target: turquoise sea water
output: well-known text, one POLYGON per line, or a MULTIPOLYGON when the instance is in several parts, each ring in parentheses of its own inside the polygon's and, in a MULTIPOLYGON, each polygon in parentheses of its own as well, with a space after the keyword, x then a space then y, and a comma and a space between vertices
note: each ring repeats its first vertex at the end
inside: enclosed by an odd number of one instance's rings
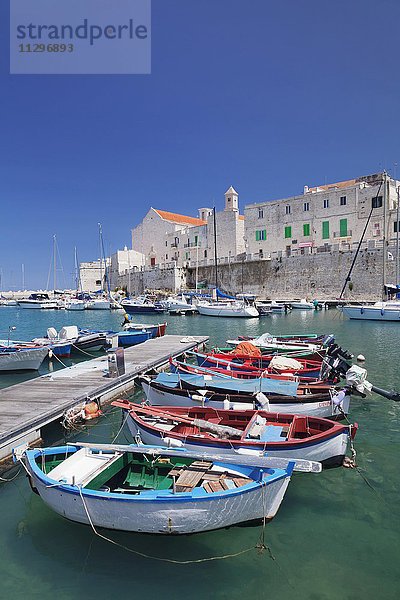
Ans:
MULTIPOLYGON (((400 511, 399 507, 400 405, 374 395, 366 399, 352 399, 350 418, 360 426, 355 442, 360 470, 372 487, 355 470, 333 469, 318 475, 294 475, 277 516, 266 528, 266 539, 275 560, 266 552, 260 555, 255 550, 232 559, 182 566, 141 558, 94 536, 90 528, 69 522, 51 512, 30 489, 22 473, 14 482, 0 486, 0 598, 35 598, 48 599, 93 598, 100 599, 140 597, 241 599, 245 596, 252 599, 341 600, 387 600, 400 598, 400 511)), ((381 387, 400 389, 399 354, 400 324, 348 321, 336 310, 319 312, 297 312, 254 320, 219 319, 203 317, 168 317, 168 332, 185 335, 206 334, 215 345, 240 334, 307 332, 327 332, 335 334, 339 343, 356 354, 364 353, 370 381, 381 387)), ((109 532, 109 536, 126 546, 153 556, 187 560, 236 552, 255 545, 260 532, 260 527, 234 528, 200 535, 171 538, 109 532)), ((118 329, 122 313, 95 312, 31 311, 0 307, 0 337, 5 337, 9 326, 15 326, 14 339, 28 339, 45 333, 47 327, 73 324, 101 329, 118 329)), ((122 416, 112 408, 97 425, 80 433, 75 439, 110 442, 119 431, 122 416)), ((23 380, 26 375, 4 375, 0 376, 0 387, 23 380)), ((156 322, 160 317, 145 317, 146 322, 156 322)), ((56 431, 47 442, 55 442, 56 431)), ((117 439, 125 442, 124 433, 117 439)))

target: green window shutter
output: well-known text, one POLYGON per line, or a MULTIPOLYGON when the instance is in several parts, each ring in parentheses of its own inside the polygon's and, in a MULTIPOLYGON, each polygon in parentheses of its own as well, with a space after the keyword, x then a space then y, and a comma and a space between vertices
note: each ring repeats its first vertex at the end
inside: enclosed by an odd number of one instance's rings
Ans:
POLYGON ((255 233, 255 237, 256 241, 259 241, 259 233, 258 229, 255 233))
POLYGON ((195 246, 199 245, 198 244, 198 237, 199 236, 195 235, 195 246))
POLYGON ((347 219, 340 219, 340 237, 347 237, 347 219))
POLYGON ((330 235, 329 234, 329 221, 325 221, 323 222, 322 223, 322 239, 329 239, 330 235))
POLYGON ((292 230, 291 226, 285 226, 284 235, 285 239, 293 237, 292 236, 292 230))
POLYGON ((310 224, 306 223, 308 224, 303 224, 303 236, 305 237, 310 236, 310 224))
POLYGON ((266 240, 266 230, 264 230, 266 229, 262 230, 261 234, 262 233, 261 237, 263 239, 261 240, 266 240))

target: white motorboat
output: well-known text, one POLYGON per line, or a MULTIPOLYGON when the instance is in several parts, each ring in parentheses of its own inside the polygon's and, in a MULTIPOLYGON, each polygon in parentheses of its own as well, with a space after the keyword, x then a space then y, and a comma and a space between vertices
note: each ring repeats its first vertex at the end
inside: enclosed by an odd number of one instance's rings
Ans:
POLYGON ((196 306, 199 313, 206 316, 225 317, 240 317, 244 318, 259 317, 259 313, 256 307, 243 301, 223 301, 213 302, 199 301, 196 306))
POLYGON ((65 302, 65 309, 71 311, 80 311, 85 310, 86 306, 86 305, 85 301, 73 298, 65 302))
POLYGON ((19 307, 23 309, 58 309, 59 307, 57 300, 50 300, 50 299, 47 293, 32 293, 28 299, 19 300, 18 303, 19 307))
POLYGON ((86 303, 86 309, 91 310, 110 310, 111 308, 111 303, 109 300, 102 298, 98 299, 94 299, 90 300, 86 303))
POLYGON ((186 298, 184 294, 180 294, 176 296, 171 296, 167 298, 167 300, 163 303, 165 307, 170 313, 181 314, 185 314, 197 312, 197 307, 189 303, 186 298))
POLYGON ((400 322, 400 300, 392 300, 390 301, 379 301, 372 305, 348 305, 343 307, 342 310, 344 315, 351 319, 360 320, 396 321, 400 322))
POLYGON ((17 300, 11 299, 7 299, 4 298, 0 299, 0 306, 17 306, 18 304, 17 300))
POLYGON ((310 310, 315 309, 315 306, 313 302, 310 302, 303 298, 299 301, 295 301, 290 303, 292 308, 295 309, 306 310, 310 310))

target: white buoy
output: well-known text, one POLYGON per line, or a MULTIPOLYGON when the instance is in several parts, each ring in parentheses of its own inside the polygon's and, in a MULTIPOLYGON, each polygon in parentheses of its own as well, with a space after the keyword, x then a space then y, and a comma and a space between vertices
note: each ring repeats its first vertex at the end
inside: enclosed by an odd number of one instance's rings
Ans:
POLYGON ((360 354, 357 357, 357 361, 362 362, 364 362, 366 360, 364 355, 360 354))

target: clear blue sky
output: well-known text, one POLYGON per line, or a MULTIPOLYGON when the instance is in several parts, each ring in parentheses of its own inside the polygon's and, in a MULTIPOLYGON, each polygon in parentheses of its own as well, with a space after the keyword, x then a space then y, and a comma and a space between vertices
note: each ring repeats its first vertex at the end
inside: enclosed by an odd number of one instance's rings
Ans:
POLYGON ((0 0, 0 267, 3 272, 3 289, 21 285, 21 263, 25 263, 25 283, 32 288, 46 285, 53 233, 57 235, 67 281, 71 280, 74 244, 82 261, 98 257, 97 222, 103 223, 106 250, 114 251, 130 243, 130 229, 140 221, 150 206, 194 215, 198 206, 222 206, 224 190, 232 183, 239 192, 241 209, 245 204, 299 193, 305 184, 311 185, 359 176, 385 168, 392 172, 397 161, 400 174, 399 129, 400 94, 399 55, 400 2, 394 0, 152 0, 152 75, 143 76, 9 76, 8 1, 0 0))

